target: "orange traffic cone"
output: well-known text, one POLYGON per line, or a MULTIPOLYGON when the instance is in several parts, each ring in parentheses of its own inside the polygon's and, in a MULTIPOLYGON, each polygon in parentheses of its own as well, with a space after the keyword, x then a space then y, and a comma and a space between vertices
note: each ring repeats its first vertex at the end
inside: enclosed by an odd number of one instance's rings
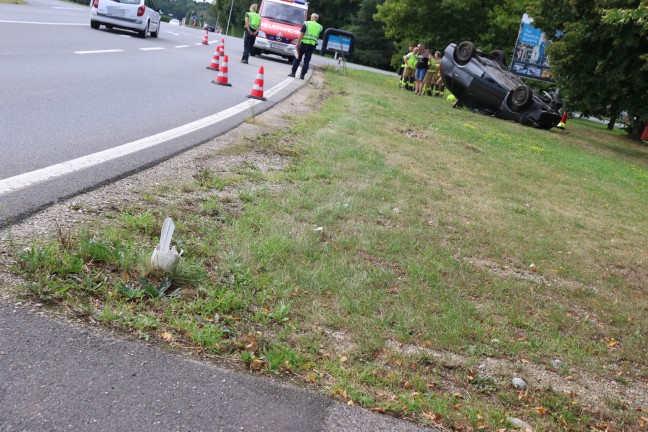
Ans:
POLYGON ((232 86, 228 82, 228 56, 226 55, 222 57, 218 75, 216 80, 210 81, 215 84, 226 86, 232 86))
POLYGON ((248 98, 252 98, 265 101, 268 100, 263 96, 264 76, 264 67, 260 66, 259 70, 252 89, 251 94, 246 97, 248 98))
POLYGON ((219 49, 220 57, 222 58, 225 54, 225 42, 224 38, 223 38, 218 48, 219 49))
POLYGON ((220 45, 215 47, 215 51, 212 57, 211 63, 206 68, 211 70, 218 71, 219 71, 219 61, 220 45))
POLYGON ((202 44, 208 45, 208 30, 206 30, 205 33, 204 40, 203 38, 202 44))

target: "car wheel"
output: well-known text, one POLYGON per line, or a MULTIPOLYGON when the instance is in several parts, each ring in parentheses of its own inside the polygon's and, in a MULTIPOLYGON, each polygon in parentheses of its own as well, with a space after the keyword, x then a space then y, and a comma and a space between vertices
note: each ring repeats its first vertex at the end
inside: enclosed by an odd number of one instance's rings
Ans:
POLYGON ((464 41, 459 44, 455 49, 453 56, 456 63, 460 65, 464 65, 468 63, 474 56, 476 52, 476 48, 473 42, 468 41, 464 41))
POLYGON ((494 50, 490 52, 490 55, 504 67, 506 67, 506 56, 503 51, 499 50, 494 50))
POLYGON ((514 89, 511 95, 511 104, 515 110, 519 111, 527 107, 531 103, 533 96, 532 90, 529 86, 525 85, 521 85, 514 89))
POLYGON ((144 30, 139 32, 139 36, 142 38, 146 39, 148 35, 149 31, 149 22, 147 22, 147 24, 144 30))
POLYGON ((100 26, 99 22, 91 20, 90 24, 92 29, 99 29, 100 26))
POLYGON ((158 26, 155 32, 152 32, 151 35, 153 38, 158 38, 160 30, 160 25, 158 22, 158 26))

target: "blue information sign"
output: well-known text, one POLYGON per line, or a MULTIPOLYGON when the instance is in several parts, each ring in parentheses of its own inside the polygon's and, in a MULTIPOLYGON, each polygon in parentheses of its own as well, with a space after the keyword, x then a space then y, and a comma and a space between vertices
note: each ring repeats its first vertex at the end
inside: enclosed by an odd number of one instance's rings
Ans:
POLYGON ((547 81, 551 81, 551 74, 546 49, 550 42, 546 37, 542 30, 536 28, 532 25, 533 19, 524 13, 521 23, 511 66, 511 70, 518 75, 539 80, 547 81))

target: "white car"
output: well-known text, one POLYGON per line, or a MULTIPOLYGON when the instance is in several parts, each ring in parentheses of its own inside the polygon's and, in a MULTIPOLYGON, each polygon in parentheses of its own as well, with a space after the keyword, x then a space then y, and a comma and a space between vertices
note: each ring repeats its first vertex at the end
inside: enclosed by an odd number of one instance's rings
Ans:
POLYGON ((116 27, 136 31, 140 37, 145 38, 150 34, 153 37, 157 38, 160 30, 160 15, 152 0, 92 0, 90 24, 93 29, 99 29, 100 25, 104 25, 109 29, 116 27))
POLYGON ((178 25, 179 27, 180 23, 178 19, 171 19, 169 22, 169 24, 174 25, 178 25))

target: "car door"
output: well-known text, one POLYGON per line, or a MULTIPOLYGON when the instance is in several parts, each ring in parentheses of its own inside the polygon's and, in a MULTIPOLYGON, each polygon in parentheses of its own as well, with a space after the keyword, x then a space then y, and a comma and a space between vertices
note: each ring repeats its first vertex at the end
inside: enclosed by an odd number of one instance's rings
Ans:
POLYGON ((149 11, 149 15, 151 22, 152 27, 156 29, 156 31, 159 27, 161 18, 157 8, 153 1, 154 0, 145 0, 145 5, 149 11))

